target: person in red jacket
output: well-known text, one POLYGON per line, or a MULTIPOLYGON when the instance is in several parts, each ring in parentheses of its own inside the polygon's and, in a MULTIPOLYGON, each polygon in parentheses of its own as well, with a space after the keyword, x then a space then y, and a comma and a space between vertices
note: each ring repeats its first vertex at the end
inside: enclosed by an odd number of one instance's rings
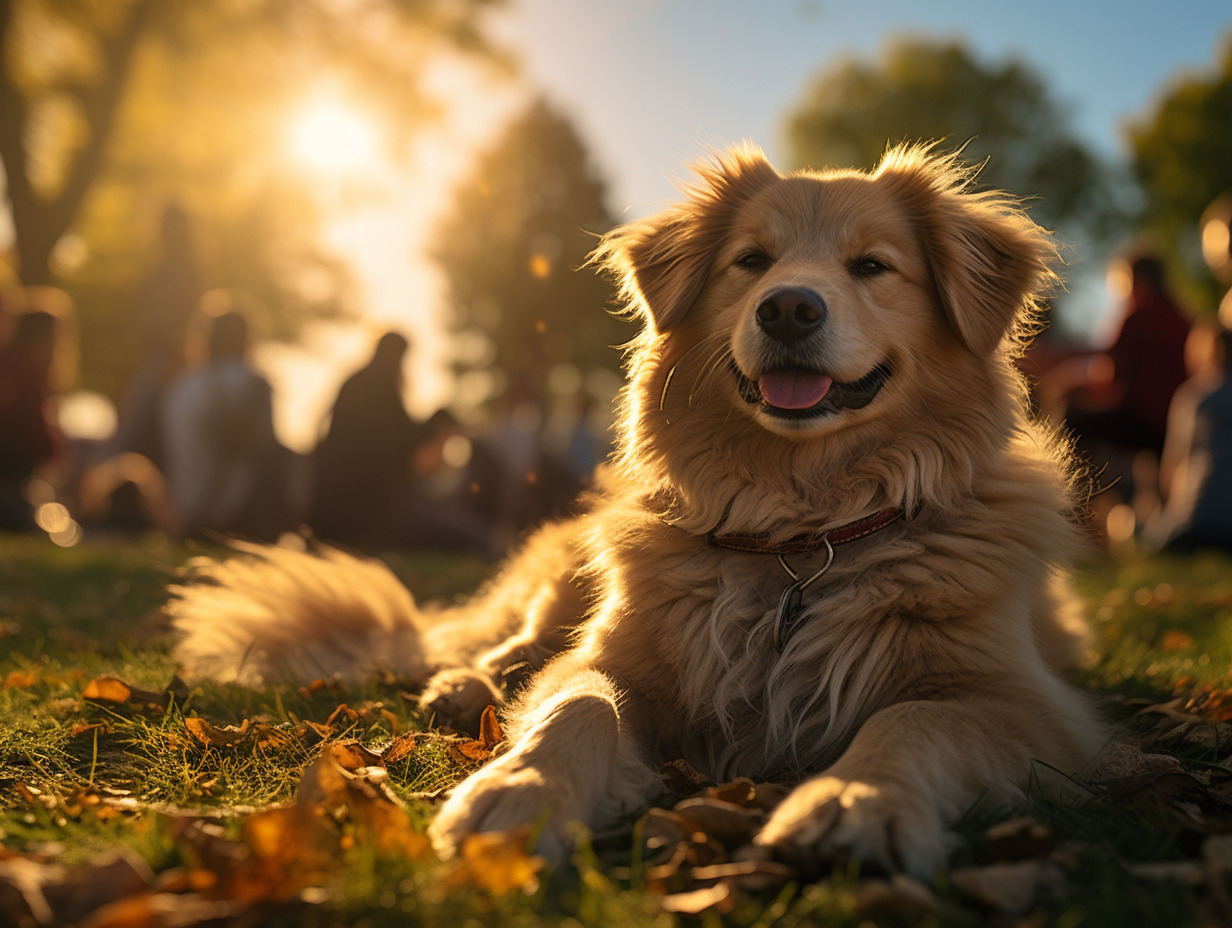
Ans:
POLYGON ((1159 258, 1150 253, 1139 255, 1128 262, 1129 290, 1120 329, 1106 352, 1087 365, 1094 374, 1092 382, 1073 396, 1065 420, 1080 439, 1101 441, 1133 451, 1150 450, 1157 456, 1163 448, 1168 411, 1175 390, 1186 380, 1185 345, 1191 329, 1190 318, 1171 295, 1166 283, 1164 267, 1159 258))

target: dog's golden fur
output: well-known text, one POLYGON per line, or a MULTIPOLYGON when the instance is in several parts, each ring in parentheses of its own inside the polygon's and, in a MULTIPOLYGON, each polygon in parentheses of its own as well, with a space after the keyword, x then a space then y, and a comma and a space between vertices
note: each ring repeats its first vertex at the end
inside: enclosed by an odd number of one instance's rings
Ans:
MULTIPOLYGON (((255 681, 279 674, 360 676, 385 669, 413 679, 437 714, 467 723, 489 702, 501 702, 500 673, 523 660, 537 671, 504 713, 510 748, 455 789, 431 828, 436 845, 447 853, 469 832, 514 827, 552 812, 539 846, 563 854, 572 820, 599 827, 655 798, 661 762, 681 757, 713 777, 771 778, 795 785, 757 839, 772 851, 807 861, 848 856, 924 874, 945 861, 947 825, 980 797, 1013 802, 1037 761, 1070 773, 1086 764, 1101 744, 1101 729, 1086 700, 1059 675, 1080 653, 1081 627, 1066 590, 1065 569, 1077 546, 1065 443, 1028 416, 1025 389, 1012 361, 1039 294, 1052 283, 1050 238, 1007 197, 972 189, 969 175, 952 160, 918 147, 891 151, 876 170, 779 175, 756 149, 742 146, 700 167, 682 205, 618 230, 602 242, 596 259, 622 279, 628 308, 643 324, 630 350, 617 452, 585 514, 541 529, 490 588, 463 607, 420 613, 393 577, 371 562, 264 548, 237 562, 204 565, 202 581, 182 585, 171 607, 184 637, 177 653, 188 671, 255 681), (898 506, 908 517, 837 549, 831 569, 804 594, 801 623, 780 654, 772 643, 777 603, 789 580, 775 556, 713 547, 706 533, 758 533, 771 544, 808 532, 823 532, 898 506), (767 301, 782 292, 803 293, 818 306, 791 340, 769 336, 767 301), (800 402, 770 381, 784 367, 802 371, 812 395, 800 402)), ((801 573, 813 573, 822 553, 787 558, 801 573)))

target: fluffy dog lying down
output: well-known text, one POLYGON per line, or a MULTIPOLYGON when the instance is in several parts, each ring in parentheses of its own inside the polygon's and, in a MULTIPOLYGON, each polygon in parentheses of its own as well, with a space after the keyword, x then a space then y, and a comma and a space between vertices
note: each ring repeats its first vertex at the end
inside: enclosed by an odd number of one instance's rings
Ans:
POLYGON ((1102 743, 1101 729, 1087 703, 1058 673, 1079 654, 1082 633, 1066 591, 1064 569, 1076 545, 1066 447, 1026 413, 1025 390, 1011 362, 1038 293, 1052 281, 1049 237, 1004 196, 973 191, 964 168, 921 147, 892 150, 874 172, 778 174, 755 148, 742 146, 701 166, 683 204, 609 235, 597 260, 621 277, 629 310, 643 325, 631 347, 616 455, 585 515, 540 529, 487 590, 462 607, 422 611, 383 566, 328 550, 317 556, 270 547, 200 569, 169 607, 183 636, 177 655, 188 672, 249 682, 335 673, 352 679, 387 670, 413 681, 439 717, 472 723, 485 704, 502 703, 501 672, 526 661, 535 673, 503 711, 509 750, 456 787, 431 827, 435 845, 448 854, 468 832, 511 828, 549 815, 539 850, 561 857, 575 819, 595 828, 645 806, 661 791, 660 763, 679 757, 718 780, 741 775, 795 785, 756 839, 773 853, 816 863, 843 856, 924 875, 946 861, 947 825, 979 798, 1013 802, 1037 761, 1070 773, 1084 766, 1102 743))

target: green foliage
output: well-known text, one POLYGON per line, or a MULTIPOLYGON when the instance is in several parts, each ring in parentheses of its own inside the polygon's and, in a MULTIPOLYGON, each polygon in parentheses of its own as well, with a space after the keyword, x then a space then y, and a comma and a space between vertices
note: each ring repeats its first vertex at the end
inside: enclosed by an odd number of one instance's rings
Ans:
POLYGON ((584 372, 597 368, 618 369, 619 353, 612 349, 633 334, 608 311, 613 288, 584 265, 599 236, 614 225, 604 203, 604 187, 571 124, 541 100, 526 110, 482 156, 455 194, 454 206, 438 229, 435 255, 448 278, 449 328, 462 336, 455 366, 473 386, 467 391, 473 405, 499 396, 510 385, 545 396, 548 376, 555 365, 570 364, 584 372))
POLYGON ((1120 229, 1119 187, 1114 173, 1074 135, 1066 107, 1052 96, 1041 77, 1021 61, 983 62, 959 43, 904 39, 888 45, 876 60, 844 59, 824 69, 814 78, 788 118, 787 139, 792 162, 798 167, 873 167, 888 146, 902 142, 939 141, 943 150, 962 149, 965 161, 987 164, 979 176, 980 184, 1005 190, 1025 199, 1037 221, 1083 243, 1106 240, 1120 229))
POLYGON ((1216 197, 1232 188, 1232 36, 1225 41, 1221 58, 1210 72, 1181 77, 1163 94, 1148 115, 1129 129, 1134 174, 1145 196, 1139 222, 1179 274, 1179 281, 1200 309, 1214 309, 1222 292, 1203 265, 1198 241, 1200 216, 1216 197))

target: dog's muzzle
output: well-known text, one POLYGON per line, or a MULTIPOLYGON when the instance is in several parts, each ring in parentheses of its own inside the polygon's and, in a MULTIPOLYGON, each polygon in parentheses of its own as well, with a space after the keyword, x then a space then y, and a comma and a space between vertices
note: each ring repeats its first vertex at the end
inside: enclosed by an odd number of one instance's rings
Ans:
POLYGON ((825 373, 803 367, 786 367, 765 371, 755 380, 746 375, 733 364, 740 396, 748 403, 758 405, 762 411, 780 418, 801 419, 833 414, 845 409, 860 409, 871 403, 893 372, 885 362, 875 365, 864 377, 850 382, 838 382, 825 373))

